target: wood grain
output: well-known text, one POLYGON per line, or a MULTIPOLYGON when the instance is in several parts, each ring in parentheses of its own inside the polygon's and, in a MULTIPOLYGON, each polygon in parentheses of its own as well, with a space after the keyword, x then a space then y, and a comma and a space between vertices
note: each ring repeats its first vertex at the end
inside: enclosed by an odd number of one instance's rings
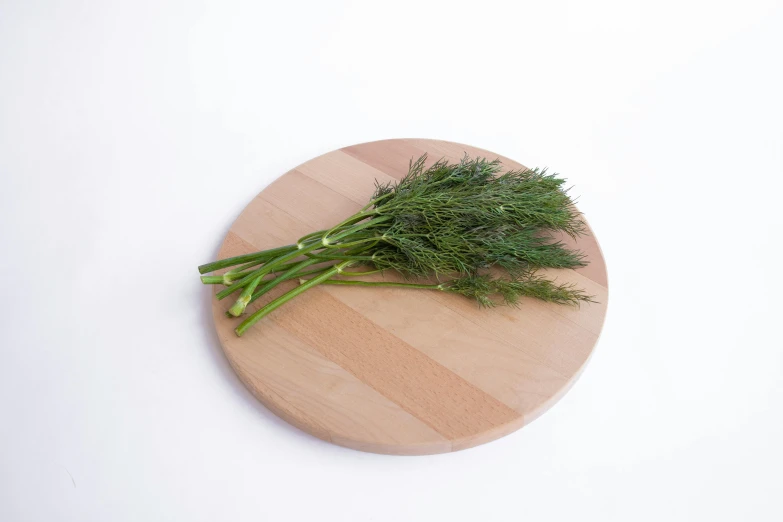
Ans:
MULTIPOLYGON (((239 339, 232 331, 237 323, 223 315, 229 301, 213 301, 214 320, 224 352, 240 379, 260 401, 285 420, 317 437, 351 448, 380 453, 417 455, 454 451, 484 443, 513 432, 545 411, 566 392, 583 369, 598 339, 605 315, 608 296, 606 270, 600 248, 593 235, 580 238, 577 246, 587 254, 590 265, 579 270, 553 271, 559 280, 574 282, 595 296, 598 302, 573 308, 526 299, 519 308, 480 309, 464 297, 438 292, 388 288, 317 287, 279 308, 239 339)), ((290 243, 312 230, 327 228, 356 212, 372 195, 375 179, 382 183, 399 179, 407 172, 408 161, 427 151, 431 162, 443 157, 456 161, 466 154, 501 159, 507 168, 520 168, 520 164, 491 152, 461 144, 436 140, 404 139, 359 144, 319 156, 281 176, 251 202, 233 224, 221 248, 219 259, 290 243)), ((293 287, 289 281, 249 307, 250 312, 293 287)), ((371 276, 389 281, 394 275, 371 276)))

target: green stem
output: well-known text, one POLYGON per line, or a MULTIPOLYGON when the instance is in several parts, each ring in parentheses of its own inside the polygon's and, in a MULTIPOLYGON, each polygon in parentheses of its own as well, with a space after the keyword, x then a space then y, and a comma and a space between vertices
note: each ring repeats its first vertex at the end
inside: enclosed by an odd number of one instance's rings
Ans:
POLYGON ((245 271, 246 269, 254 267, 263 262, 264 261, 251 261, 251 262, 231 270, 222 275, 212 276, 201 276, 201 280, 203 284, 222 284, 226 286, 229 286, 236 281, 250 274, 252 270, 245 271))
POLYGON ((325 267, 308 270, 301 272, 292 274, 287 276, 285 280, 295 279, 305 275, 311 275, 321 273, 329 268, 333 265, 330 265, 325 267))
POLYGON ((287 270, 299 264, 302 261, 296 261, 298 262, 293 262, 287 263, 280 265, 274 270, 274 273, 275 277, 279 273, 287 270))
POLYGON ((320 238, 323 234, 327 232, 328 231, 324 229, 319 231, 313 232, 301 237, 297 241, 297 246, 303 244, 307 241, 311 239, 311 238, 318 237, 320 238))
POLYGON ((297 246, 316 237, 320 240, 324 234, 333 230, 336 231, 340 231, 346 229, 348 225, 339 225, 329 230, 325 229, 310 233, 302 237, 297 240, 297 246))
POLYGON ((323 261, 334 260, 343 260, 366 261, 370 261, 373 259, 372 256, 361 256, 330 254, 311 254, 307 257, 323 261))
POLYGON ((352 225, 367 218, 368 217, 377 213, 376 211, 365 211, 368 206, 365 206, 364 208, 352 216, 325 232, 321 237, 325 238, 336 232, 339 229, 349 225, 352 225))
POLYGON ((243 335, 250 327, 262 318, 298 295, 337 274, 339 270, 350 265, 350 262, 343 262, 333 267, 322 274, 308 281, 277 298, 255 312, 242 322, 235 330, 236 334, 239 336, 243 335))
POLYGON ((201 282, 204 284, 222 284, 224 283, 224 279, 222 275, 216 276, 206 276, 202 275, 201 278, 201 282))
MULTIPOLYGON (((284 281, 295 278, 304 274, 305 272, 299 273, 300 270, 317 262, 316 260, 308 259, 296 264, 285 272, 283 272, 273 279, 267 282, 265 285, 252 295, 250 302, 254 301, 284 281)), ((326 269, 317 269, 317 273, 326 269)), ((306 271, 306 272, 313 273, 313 271, 306 271)))
POLYGON ((274 271, 286 262, 291 260, 301 255, 305 255, 315 250, 322 248, 321 242, 315 242, 310 245, 300 248, 271 260, 260 268, 254 271, 230 286, 216 293, 216 297, 220 300, 230 295, 240 288, 242 288, 259 276, 265 275, 274 271))
POLYGON ((229 310, 230 314, 236 317, 240 316, 244 311, 251 299, 255 289, 262 280, 263 276, 259 276, 248 285, 246 286, 235 303, 229 310))
POLYGON ((336 234, 332 237, 329 237, 333 229, 322 236, 322 242, 325 247, 332 243, 364 229, 368 228, 389 220, 393 218, 386 216, 381 216, 383 217, 373 218, 366 222, 355 225, 336 234))
MULTIPOLYGON (((239 276, 232 280, 225 280, 225 274, 222 276, 201 276, 202 283, 207 284, 222 284, 229 287, 234 281, 252 273, 250 271, 241 273, 234 275, 239 276)), ((281 273, 297 265, 299 262, 293 262, 280 265, 273 273, 267 274, 276 277, 281 273)), ((293 279, 305 275, 310 275, 324 271, 328 268, 328 266, 299 273, 288 277, 288 279, 293 279)), ((329 260, 322 260, 315 258, 316 263, 312 264, 325 263, 329 260)), ((265 281, 272 281, 270 279, 265 281)))
MULTIPOLYGON (((251 271, 216 294, 217 299, 221 300, 249 284, 257 278, 278 270, 282 264, 301 255, 307 255, 311 257, 310 252, 324 248, 329 242, 328 234, 332 231, 342 228, 344 229, 336 234, 330 239, 334 241, 338 241, 355 233, 391 219, 387 216, 371 219, 365 222, 345 228, 350 222, 358 220, 359 215, 355 215, 332 229, 321 237, 319 241, 315 241, 311 238, 294 246, 280 247, 287 252, 272 259, 258 269, 251 271), (306 241, 313 241, 308 245, 306 241)), ((367 260, 371 258, 329 256, 315 259, 326 260, 367 260)), ((259 255, 266 254, 271 251, 265 251, 261 253, 252 254, 247 256, 256 256, 249 261, 257 260, 259 255)), ((375 211, 362 215, 361 219, 368 217, 375 211)), ((235 264, 248 261, 245 257, 235 264)), ((239 255, 235 260, 244 257, 239 255)))
POLYGON ((285 246, 258 252, 228 258, 205 264, 198 267, 199 273, 204 274, 223 268, 238 265, 252 261, 260 261, 266 259, 270 259, 293 250, 297 250, 297 245, 287 245, 285 246))
POLYGON ((233 268, 225 273, 224 275, 235 274, 241 273, 247 269, 254 267, 263 262, 262 260, 255 260, 247 263, 243 265, 233 268))
MULTIPOLYGON (((310 275, 319 274, 329 269, 332 265, 324 267, 290 274, 283 279, 288 280, 299 278, 303 276, 310 275)), ((256 291, 251 298, 250 303, 254 302, 257 299, 262 295, 261 290, 256 291)), ((229 318, 234 318, 234 316, 226 310, 225 315, 229 318)))
POLYGON ((368 245, 362 245, 346 250, 341 254, 326 254, 322 252, 315 254, 306 254, 306 256, 316 259, 321 259, 323 262, 331 260, 341 260, 364 261, 371 261, 375 258, 371 256, 359 256, 359 254, 372 248, 375 243, 368 245))
MULTIPOLYGON (((358 277, 372 274, 379 273, 383 271, 382 269, 376 269, 378 270, 373 270, 361 272, 353 272, 342 271, 338 274, 340 275, 350 277, 358 277)), ((299 275, 307 275, 303 273, 299 275)))
POLYGON ((374 241, 376 244, 383 236, 374 236, 358 240, 336 244, 330 244, 324 245, 328 248, 345 248, 354 246, 374 241))
POLYGON ((349 249, 344 252, 345 255, 354 256, 370 249, 374 245, 370 244, 372 245, 361 245, 357 247, 349 249))
POLYGON ((322 284, 371 287, 395 287, 421 289, 440 290, 447 290, 446 286, 442 284, 421 284, 397 282, 383 282, 363 281, 330 279, 328 280, 322 281, 322 284))

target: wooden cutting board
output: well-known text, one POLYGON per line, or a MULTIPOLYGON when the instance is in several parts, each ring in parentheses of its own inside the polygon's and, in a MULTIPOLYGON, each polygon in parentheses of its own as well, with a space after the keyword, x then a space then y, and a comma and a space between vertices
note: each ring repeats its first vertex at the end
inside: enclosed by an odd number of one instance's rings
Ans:
MULTIPOLYGON (((597 240, 591 235, 579 239, 578 247, 586 253, 590 264, 581 270, 556 270, 559 281, 574 282, 594 296, 599 303, 573 308, 525 298, 519 308, 482 309, 465 297, 426 290, 322 286, 311 289, 266 317, 239 339, 233 331, 238 322, 223 315, 233 300, 213 301, 214 320, 225 354, 241 380, 261 402, 285 420, 319 438, 359 450, 392 454, 428 454, 454 451, 485 443, 515 431, 551 407, 571 386, 584 367, 599 336, 605 315, 608 295, 605 264, 597 240)), ((427 152, 430 163, 443 157, 456 161, 467 155, 501 159, 506 168, 521 168, 520 163, 472 146, 436 140, 402 139, 359 144, 322 155, 284 174, 253 199, 232 226, 220 250, 219 259, 291 243, 307 233, 332 226, 359 210, 374 192, 374 180, 383 183, 401 178, 407 171, 409 160, 427 152)), ((293 287, 293 280, 248 308, 249 313, 293 287)), ((393 279, 393 274, 377 277, 393 279)))

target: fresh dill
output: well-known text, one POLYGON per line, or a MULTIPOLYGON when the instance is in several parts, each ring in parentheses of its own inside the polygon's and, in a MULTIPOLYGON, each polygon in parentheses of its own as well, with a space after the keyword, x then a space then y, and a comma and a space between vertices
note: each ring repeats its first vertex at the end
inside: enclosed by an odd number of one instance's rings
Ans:
POLYGON ((410 163, 407 175, 394 184, 378 184, 368 204, 355 214, 330 229, 314 232, 301 238, 294 244, 214 262, 199 267, 199 273, 205 274, 224 268, 235 267, 221 275, 202 275, 202 282, 226 286, 216 294, 219 300, 239 292, 239 297, 226 313, 230 317, 242 317, 247 306, 283 281, 299 278, 300 285, 260 308, 241 322, 235 330, 240 336, 261 318, 303 292, 320 284, 378 287, 388 286, 446 291, 468 297, 487 307, 501 304, 516 305, 522 297, 531 297, 554 303, 576 305, 592 298, 572 284, 560 284, 539 272, 541 268, 576 268, 586 265, 584 254, 553 238, 554 232, 563 232, 575 238, 586 232, 586 226, 564 186, 565 180, 542 169, 503 170, 500 160, 465 157, 457 164, 441 160, 426 168, 426 154, 410 163), (388 270, 399 272, 409 281, 403 282, 366 281, 344 278, 358 277, 388 270), (355 265, 366 265, 366 270, 348 271, 355 265))

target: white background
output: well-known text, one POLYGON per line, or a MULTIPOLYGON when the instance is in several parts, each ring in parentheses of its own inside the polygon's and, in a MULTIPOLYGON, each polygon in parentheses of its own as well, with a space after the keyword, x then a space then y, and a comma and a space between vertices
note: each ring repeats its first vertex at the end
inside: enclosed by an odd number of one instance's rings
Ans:
POLYGON ((133 2, 0 0, 0 521, 130 521, 737 520, 783 520, 783 369, 780 199, 783 173, 783 6, 774 2, 610 1, 493 2, 489 1, 133 2), (455 454, 413 458, 367 454, 330 445, 290 427, 255 401, 229 369, 212 329, 208 296, 198 280, 195 266, 212 258, 232 220, 252 197, 278 175, 316 155, 350 144, 391 137, 429 137, 468 143, 567 175, 602 245, 609 269, 611 299, 603 336, 584 375, 564 399, 535 423, 502 440, 455 454))

